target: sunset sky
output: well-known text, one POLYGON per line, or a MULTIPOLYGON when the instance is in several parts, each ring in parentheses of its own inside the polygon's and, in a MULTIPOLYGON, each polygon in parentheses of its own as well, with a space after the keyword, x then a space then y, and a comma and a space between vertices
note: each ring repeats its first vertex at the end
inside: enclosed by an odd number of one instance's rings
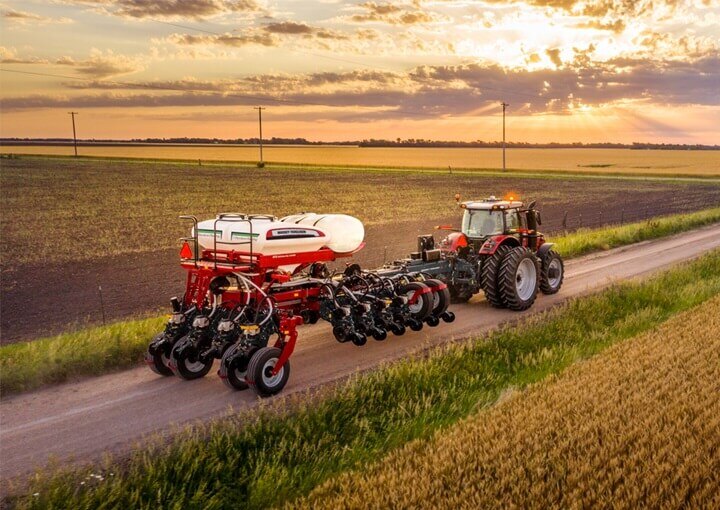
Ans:
POLYGON ((79 138, 203 137, 242 138, 257 136, 256 104, 264 104, 264 135, 329 141, 374 138, 422 138, 448 140, 500 140, 500 101, 508 101, 508 139, 518 142, 577 141, 720 143, 720 0, 528 0, 356 2, 337 0, 195 0, 27 0, 1 1, 0 78, 1 137, 71 137, 69 110, 78 111, 79 138))

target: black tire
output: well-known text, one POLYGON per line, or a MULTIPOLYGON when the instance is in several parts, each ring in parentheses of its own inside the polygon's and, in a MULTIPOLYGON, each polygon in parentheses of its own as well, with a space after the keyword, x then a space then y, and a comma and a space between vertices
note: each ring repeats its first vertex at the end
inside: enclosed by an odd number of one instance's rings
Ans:
POLYGON ((560 289, 562 285, 564 277, 564 264, 562 259, 557 252, 550 250, 543 256, 541 261, 540 284, 540 289, 543 293, 548 295, 557 293, 560 289))
POLYGON ((507 308, 516 311, 522 311, 530 308, 536 299, 539 287, 540 264, 534 253, 526 247, 516 247, 509 251, 501 263, 499 275, 499 284, 501 297, 507 308))
MULTIPOLYGON (((169 366, 170 359, 167 355, 162 347, 156 349, 152 349, 154 353, 152 355, 149 348, 145 355, 145 360, 151 370, 155 373, 161 376, 172 376, 173 372, 169 366)), ((165 333, 160 333, 153 338, 151 345, 160 341, 163 337, 165 333)))
POLYGON ((226 350, 221 360, 218 374, 225 385, 232 389, 240 391, 248 389, 249 386, 246 381, 247 370, 249 363, 249 359, 244 356, 234 357, 240 347, 236 344, 226 350), (228 361, 231 357, 235 358, 231 361, 228 361))
POLYGON ((247 371, 247 381, 255 390, 258 395, 262 397, 268 397, 277 394, 283 389, 287 382, 290 374, 290 365, 288 360, 278 374, 273 377, 270 373, 281 354, 281 350, 276 347, 264 347, 257 350, 253 355, 250 360, 247 371))
POLYGON ((450 303, 451 297, 449 288, 447 286, 441 290, 437 290, 437 287, 445 284, 441 281, 436 279, 429 279, 422 282, 430 287, 433 291, 431 295, 433 307, 430 313, 438 318, 442 313, 446 311, 450 303))
POLYGON ((201 378, 208 374, 212 367, 214 358, 204 361, 198 358, 198 354, 189 337, 185 336, 179 340, 173 349, 171 355, 170 366, 175 374, 186 380, 193 380, 201 378))
POLYGON ((449 290, 452 303, 464 303, 470 300, 474 294, 471 288, 467 285, 450 285, 449 290))
MULTIPOLYGON (((430 314, 433 304, 431 296, 431 293, 420 294, 417 302, 410 306, 411 315, 415 318, 421 321, 430 314)), ((418 282, 410 282, 400 288, 398 294, 400 295, 404 295, 410 298, 416 291, 425 289, 428 287, 424 283, 418 282)))
POLYGON ((486 300, 494 307, 498 308, 502 308, 506 306, 502 299, 499 286, 499 280, 500 266, 505 256, 512 248, 506 245, 502 245, 496 249, 494 254, 485 257, 482 265, 481 278, 481 286, 484 292, 486 300))

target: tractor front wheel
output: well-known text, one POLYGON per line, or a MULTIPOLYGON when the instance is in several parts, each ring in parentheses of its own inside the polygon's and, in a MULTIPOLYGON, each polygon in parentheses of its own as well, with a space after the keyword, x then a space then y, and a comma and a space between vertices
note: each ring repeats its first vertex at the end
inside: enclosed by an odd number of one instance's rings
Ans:
POLYGON ((540 286, 541 291, 545 294, 554 294, 559 291, 564 279, 564 264, 559 254, 553 250, 549 250, 543 257, 541 261, 540 286))
POLYGON ((499 278, 499 285, 501 297, 507 308, 516 311, 522 311, 531 307, 535 300, 538 292, 540 267, 538 259, 532 251, 523 247, 516 247, 509 251, 500 265, 499 278))

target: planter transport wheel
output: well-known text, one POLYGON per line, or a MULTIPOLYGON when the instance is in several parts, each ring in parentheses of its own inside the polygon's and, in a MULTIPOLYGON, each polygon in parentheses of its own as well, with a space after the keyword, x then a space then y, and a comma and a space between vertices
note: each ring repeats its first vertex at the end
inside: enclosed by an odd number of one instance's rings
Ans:
POLYGON ((505 305, 502 298, 499 286, 499 280, 500 266, 505 256, 511 249, 508 245, 501 245, 496 250, 494 254, 486 257, 482 265, 481 284, 487 301, 494 307, 502 309, 505 305))
POLYGON ((500 267, 499 282, 501 296, 507 308, 516 311, 521 311, 530 308, 536 299, 539 285, 539 261, 532 251, 523 247, 515 247, 505 257, 500 267))
POLYGON ((288 360, 276 375, 271 374, 282 352, 278 347, 264 347, 257 350, 250 359, 247 370, 246 380, 255 390, 258 395, 262 397, 268 397, 277 394, 283 389, 287 382, 290 374, 290 365, 288 360))
MULTIPOLYGON (((412 316, 420 321, 424 320, 430 313, 433 305, 432 300, 431 293, 425 293, 419 295, 417 300, 413 303, 408 303, 409 309, 412 316)), ((427 288, 426 284, 419 282, 410 282, 402 287, 399 292, 399 294, 405 296, 409 301, 416 292, 427 288)))
POLYGON ((186 380, 192 380, 201 378, 208 374, 213 364, 214 358, 204 361, 199 358, 197 350, 188 336, 186 336, 179 341, 172 350, 170 362, 169 364, 175 374, 186 380))
POLYGON ((558 292, 562 285, 564 277, 564 264, 558 253, 550 249, 545 255, 541 261, 540 284, 541 291, 545 294, 554 294, 558 292))
POLYGON ((145 355, 145 360, 151 370, 157 374, 163 376, 172 376, 173 372, 169 366, 170 359, 166 352, 165 346, 156 346, 154 345, 164 337, 164 333, 160 333, 152 341, 148 350, 145 355))
POLYGON ((447 286, 440 290, 436 288, 444 284, 442 281, 435 279, 429 279, 422 282, 433 289, 432 295, 432 305, 431 314, 438 317, 444 312, 446 311, 450 303, 451 297, 449 288, 447 286))
POLYGON ((246 376, 249 360, 245 355, 236 355, 240 347, 236 344, 226 350, 221 360, 218 374, 225 385, 232 389, 242 391, 249 387, 246 381, 246 376))

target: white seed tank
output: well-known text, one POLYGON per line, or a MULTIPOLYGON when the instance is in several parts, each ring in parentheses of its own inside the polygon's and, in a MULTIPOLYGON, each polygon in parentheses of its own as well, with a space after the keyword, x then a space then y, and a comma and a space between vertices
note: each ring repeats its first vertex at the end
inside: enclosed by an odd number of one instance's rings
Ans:
POLYGON ((338 253, 347 253, 357 250, 362 244, 364 237, 364 227, 358 219, 345 215, 323 215, 310 213, 290 216, 280 219, 269 216, 253 215, 248 216, 223 214, 216 219, 202 221, 198 223, 198 241, 201 249, 212 249, 216 246, 217 250, 252 251, 257 254, 269 255, 310 252, 326 247, 338 253))
POLYGON ((360 248, 364 239, 364 227, 361 221, 354 217, 342 214, 327 214, 303 213, 282 218, 280 221, 285 223, 312 228, 317 228, 325 232, 328 237, 326 246, 330 249, 337 253, 348 253, 353 252, 360 248))

